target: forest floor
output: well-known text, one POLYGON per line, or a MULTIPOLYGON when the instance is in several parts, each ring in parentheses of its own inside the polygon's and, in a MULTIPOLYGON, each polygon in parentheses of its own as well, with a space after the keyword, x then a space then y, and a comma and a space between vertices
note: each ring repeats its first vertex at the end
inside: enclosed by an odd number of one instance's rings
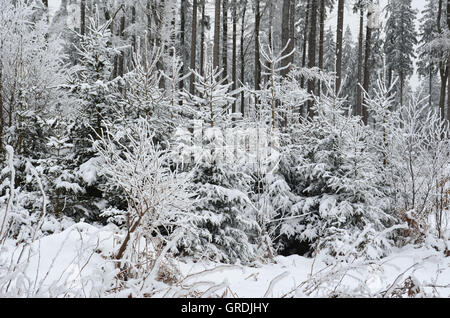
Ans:
MULTIPOLYGON (((389 256, 379 261, 369 261, 355 260, 327 266, 323 260, 294 256, 284 257, 279 255, 270 263, 258 263, 252 266, 221 264, 207 261, 195 262, 186 258, 172 260, 179 279, 176 284, 168 284, 160 283, 152 297, 170 297, 191 296, 240 298, 321 297, 339 296, 344 297, 399 297, 412 296, 435 297, 450 297, 450 258, 433 248, 408 246, 393 251, 389 256)), ((112 226, 98 227, 84 223, 68 225, 63 231, 40 238, 33 245, 32 252, 22 267, 23 271, 34 286, 31 294, 46 297, 124 297, 124 294, 107 292, 107 286, 114 276, 114 266, 111 260, 112 251, 116 248, 120 233, 115 233, 112 226)), ((17 244, 11 240, 5 246, 0 256, 0 262, 17 258, 20 250, 16 248, 17 244)))

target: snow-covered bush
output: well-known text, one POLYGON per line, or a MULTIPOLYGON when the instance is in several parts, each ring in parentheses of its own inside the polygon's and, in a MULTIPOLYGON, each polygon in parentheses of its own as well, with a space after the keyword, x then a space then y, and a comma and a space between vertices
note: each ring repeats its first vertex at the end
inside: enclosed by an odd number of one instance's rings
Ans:
POLYGON ((383 172, 385 194, 391 198, 391 208, 396 217, 408 225, 408 229, 399 233, 404 238, 399 241, 420 243, 430 232, 435 232, 435 236, 441 238, 444 231, 442 227, 448 208, 443 202, 445 194, 445 186, 448 175, 446 170, 450 163, 450 146, 448 136, 448 124, 440 117, 438 113, 428 107, 427 98, 421 99, 418 95, 412 96, 408 104, 395 111, 393 104, 394 97, 390 93, 390 88, 380 79, 373 96, 366 98, 369 111, 374 121, 371 131, 373 146, 377 150, 374 154, 382 164, 380 168, 383 172))
POLYGON ((294 239, 300 242, 309 242, 311 250, 316 253, 322 251, 334 256, 363 255, 369 258, 377 258, 386 254, 393 243, 389 238, 390 227, 396 223, 389 209, 389 198, 381 191, 383 180, 379 163, 374 155, 371 147, 370 132, 369 128, 363 125, 359 118, 351 116, 344 107, 344 101, 334 95, 334 90, 330 86, 330 82, 324 81, 327 94, 316 99, 316 116, 300 125, 298 130, 294 132, 294 146, 282 165, 295 194, 300 197, 293 215, 304 215, 301 217, 288 220, 283 224, 281 234, 286 235, 287 239, 294 239))
MULTIPOLYGON (((100 156, 99 169, 111 185, 121 191, 127 200, 127 209, 121 214, 115 213, 114 218, 122 218, 125 234, 114 257, 116 258, 124 272, 122 277, 132 277, 138 275, 142 278, 150 276, 150 280, 155 279, 159 272, 162 262, 166 262, 167 254, 175 249, 178 242, 182 236, 187 235, 196 228, 192 223, 196 220, 189 212, 193 202, 192 198, 193 194, 190 188, 192 175, 188 173, 182 173, 176 165, 172 164, 170 149, 166 149, 154 143, 154 131, 146 119, 142 118, 136 124, 129 127, 125 131, 116 129, 107 123, 100 139, 95 141, 93 146, 100 156)), ((110 215, 111 210, 105 210, 106 214, 110 215)))

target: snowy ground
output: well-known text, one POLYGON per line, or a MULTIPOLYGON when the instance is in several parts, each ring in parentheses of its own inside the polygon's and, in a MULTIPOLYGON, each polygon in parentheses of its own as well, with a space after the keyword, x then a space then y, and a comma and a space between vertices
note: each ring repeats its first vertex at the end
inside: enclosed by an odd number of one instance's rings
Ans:
MULTIPOLYGON (((450 258, 432 249, 408 247, 396 251, 386 258, 376 263, 367 263, 356 260, 345 265, 326 266, 322 261, 296 256, 284 257, 278 256, 273 264, 262 264, 252 267, 237 265, 232 266, 207 262, 196 263, 185 259, 176 262, 182 280, 176 286, 160 285, 160 292, 154 293, 155 297, 180 297, 187 296, 247 298, 280 297, 327 297, 331 295, 365 297, 380 297, 386 294, 392 295, 408 281, 413 282, 413 286, 406 290, 413 290, 413 296, 436 297, 450 297, 450 258)), ((59 233, 44 237, 34 243, 30 256, 25 252, 19 266, 13 266, 7 271, 0 272, 0 283, 7 281, 7 275, 15 275, 23 278, 10 288, 9 293, 13 290, 23 296, 46 297, 122 297, 126 295, 107 292, 107 286, 114 278, 113 264, 106 260, 116 246, 119 238, 110 227, 99 228, 80 222, 59 233)), ((20 253, 11 240, 0 254, 0 265, 9 263, 12 254, 16 261, 20 253)))

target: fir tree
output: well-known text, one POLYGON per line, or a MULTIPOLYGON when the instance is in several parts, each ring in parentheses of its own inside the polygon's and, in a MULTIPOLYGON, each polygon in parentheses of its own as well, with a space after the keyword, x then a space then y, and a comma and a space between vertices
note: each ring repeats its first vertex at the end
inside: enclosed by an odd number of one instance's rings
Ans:
POLYGON ((415 57, 415 46, 417 43, 417 34, 415 30, 415 26, 416 12, 412 8, 411 0, 402 1, 398 0, 393 0, 388 3, 387 10, 386 39, 384 49, 386 55, 387 65, 390 72, 399 77, 398 88, 397 90, 400 104, 403 105, 406 82, 413 73, 414 69, 413 60, 415 57))

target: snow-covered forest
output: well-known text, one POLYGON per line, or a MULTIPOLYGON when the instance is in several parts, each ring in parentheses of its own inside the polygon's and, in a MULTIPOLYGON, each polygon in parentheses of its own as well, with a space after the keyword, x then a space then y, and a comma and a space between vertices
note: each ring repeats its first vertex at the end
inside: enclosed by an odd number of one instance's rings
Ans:
POLYGON ((310 297, 450 297, 450 0, 423 0, 423 10, 415 10, 412 0, 11 0, 0 0, 0 297, 161 297, 176 298, 213 297, 285 298, 310 297), (347 24, 349 10, 360 19, 358 25, 347 24))

